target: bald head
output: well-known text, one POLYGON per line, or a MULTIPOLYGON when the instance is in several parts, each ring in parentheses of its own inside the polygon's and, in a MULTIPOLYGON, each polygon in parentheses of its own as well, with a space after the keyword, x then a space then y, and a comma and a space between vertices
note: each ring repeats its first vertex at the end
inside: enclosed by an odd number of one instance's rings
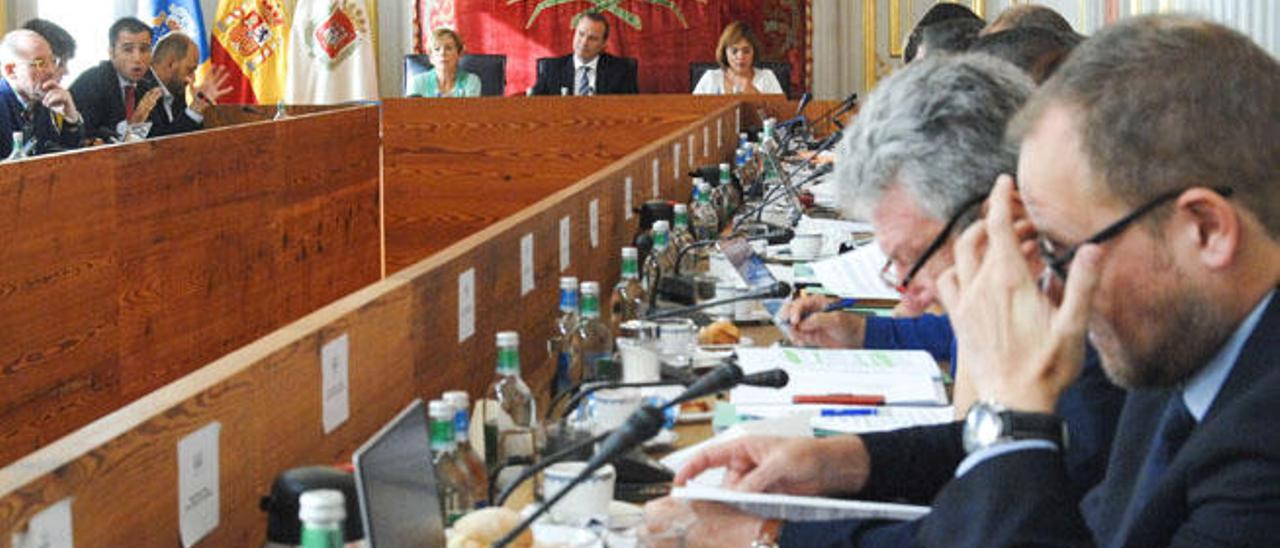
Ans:
POLYGON ((152 56, 152 67, 158 79, 174 94, 180 94, 194 79, 194 74, 199 62, 199 48, 192 38, 181 32, 172 32, 161 38, 154 48, 152 56))
POLYGON ((37 33, 29 30, 19 29, 6 34, 0 44, 0 71, 13 89, 27 101, 38 100, 43 94, 42 85, 56 74, 53 56, 48 42, 37 33))

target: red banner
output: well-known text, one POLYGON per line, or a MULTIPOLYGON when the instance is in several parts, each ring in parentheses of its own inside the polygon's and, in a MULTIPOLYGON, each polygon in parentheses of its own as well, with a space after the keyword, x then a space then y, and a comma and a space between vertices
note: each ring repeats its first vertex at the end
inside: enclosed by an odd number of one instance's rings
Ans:
POLYGON ((445 26, 456 29, 464 40, 467 53, 507 54, 507 94, 519 95, 534 84, 536 58, 565 55, 571 52, 573 24, 578 16, 587 11, 599 11, 609 18, 611 31, 606 52, 638 59, 640 93, 688 93, 691 89, 689 63, 715 60, 715 45, 724 26, 738 19, 750 24, 762 42, 758 60, 790 61, 792 69, 791 90, 796 95, 810 88, 811 59, 811 0, 716 1, 712 0, 428 0, 417 0, 418 49, 423 52, 432 27, 445 26))

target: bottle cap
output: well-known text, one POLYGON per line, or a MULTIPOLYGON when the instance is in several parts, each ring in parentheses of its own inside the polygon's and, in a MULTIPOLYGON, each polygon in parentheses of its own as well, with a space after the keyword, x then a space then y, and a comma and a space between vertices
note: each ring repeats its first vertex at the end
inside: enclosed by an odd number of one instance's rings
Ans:
POLYGON ((598 282, 592 281, 586 281, 581 283, 580 289, 581 293, 586 294, 595 295, 599 295, 599 286, 598 282))
POLYGON ((572 276, 560 277, 560 289, 576 289, 578 285, 578 279, 572 276))
MULTIPOLYGON (((636 247, 622 247, 622 257, 625 259, 633 259, 638 258, 638 251, 636 247)), ((676 206, 682 205, 681 203, 676 206)))
POLYGON ((455 412, 460 411, 468 411, 470 406, 469 394, 465 391, 457 390, 445 392, 441 399, 453 407, 455 412))
POLYGON ((652 226, 654 230, 659 231, 670 231, 670 225, 668 221, 664 220, 659 220, 654 222, 652 226))
POLYGON ((304 491, 299 498, 299 519, 305 523, 327 523, 340 522, 346 518, 345 507, 345 500, 342 492, 338 490, 326 489, 304 491))
POLYGON ((434 420, 448 421, 452 421, 454 417, 454 408, 443 400, 433 400, 429 402, 429 417, 434 420))
POLYGON ((687 213, 687 205, 683 203, 678 203, 674 205, 674 211, 676 214, 687 213))
POLYGON ((514 346, 519 344, 519 336, 517 332, 513 331, 503 331, 497 333, 496 338, 497 345, 502 346, 514 346))

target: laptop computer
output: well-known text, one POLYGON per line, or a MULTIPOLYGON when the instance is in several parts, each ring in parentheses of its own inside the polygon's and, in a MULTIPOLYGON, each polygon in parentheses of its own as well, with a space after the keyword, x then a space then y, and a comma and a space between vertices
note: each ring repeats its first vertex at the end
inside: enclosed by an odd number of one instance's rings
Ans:
MULTIPOLYGON (((739 236, 719 241, 718 247, 750 290, 765 290, 775 287, 779 281, 769 270, 761 256, 753 250, 747 238, 739 236)), ((782 332, 785 339, 791 339, 790 326, 779 314, 787 299, 768 299, 761 302, 762 306, 768 312, 773 324, 782 332)))
POLYGON ((429 444, 429 432, 425 407, 421 399, 416 399, 355 452, 353 459, 356 485, 367 544, 371 548, 444 546, 446 541, 441 504, 429 444))

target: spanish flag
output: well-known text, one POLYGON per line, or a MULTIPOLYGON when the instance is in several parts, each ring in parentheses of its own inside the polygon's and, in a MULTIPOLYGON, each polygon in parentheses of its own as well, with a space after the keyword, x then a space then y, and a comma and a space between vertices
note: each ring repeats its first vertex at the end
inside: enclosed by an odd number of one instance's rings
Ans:
POLYGON ((289 23, 282 0, 221 0, 212 27, 211 64, 223 66, 230 74, 229 83, 235 89, 221 101, 229 103, 254 104, 273 104, 283 99, 287 72, 287 41, 289 23))

